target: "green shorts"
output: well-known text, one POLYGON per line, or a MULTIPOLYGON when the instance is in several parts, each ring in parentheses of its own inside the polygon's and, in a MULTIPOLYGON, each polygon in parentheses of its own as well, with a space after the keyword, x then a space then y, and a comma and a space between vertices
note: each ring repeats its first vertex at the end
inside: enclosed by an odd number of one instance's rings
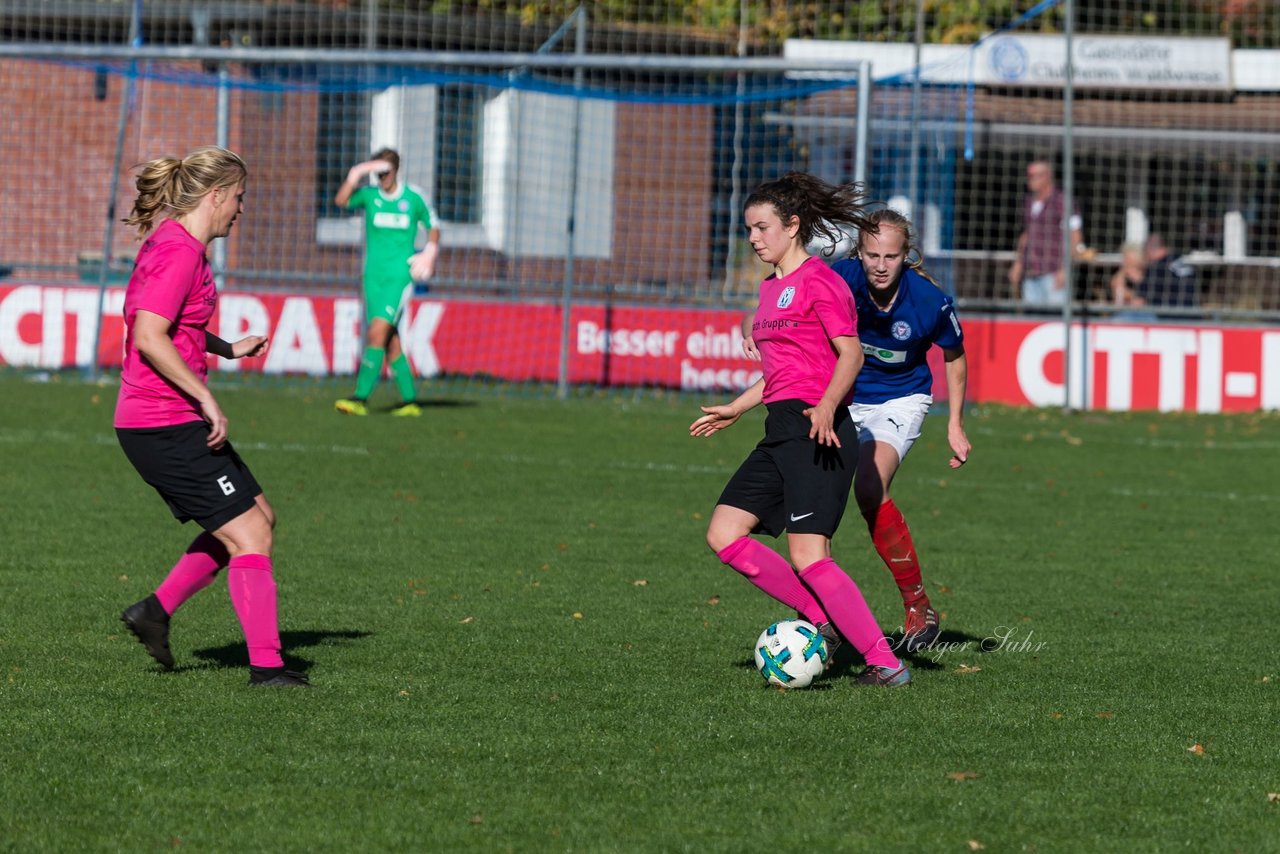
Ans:
POLYGON ((404 314, 413 291, 412 282, 406 279, 402 282, 366 283, 364 291, 366 318, 367 323, 380 318, 393 325, 398 325, 404 314))

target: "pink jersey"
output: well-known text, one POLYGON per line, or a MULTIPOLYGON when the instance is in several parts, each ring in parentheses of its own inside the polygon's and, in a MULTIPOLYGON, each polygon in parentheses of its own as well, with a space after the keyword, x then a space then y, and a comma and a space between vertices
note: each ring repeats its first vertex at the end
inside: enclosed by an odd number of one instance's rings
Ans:
POLYGON ((133 327, 137 312, 142 309, 171 320, 170 336, 183 361, 203 382, 207 376, 205 329, 214 314, 217 302, 217 293, 204 244, 193 237, 175 220, 166 220, 149 236, 140 249, 125 293, 124 318, 126 326, 125 349, 114 426, 122 428, 150 428, 187 423, 203 419, 195 400, 168 382, 134 347, 133 327))
MULTIPOLYGON (((829 339, 846 336, 857 337, 857 317, 852 291, 843 279, 818 258, 811 257, 783 279, 772 275, 761 283, 759 303, 752 324, 752 336, 760 352, 764 379, 763 403, 794 398, 815 405, 827 389, 838 359, 829 339)), ((851 389, 841 405, 848 405, 852 399, 851 389)))

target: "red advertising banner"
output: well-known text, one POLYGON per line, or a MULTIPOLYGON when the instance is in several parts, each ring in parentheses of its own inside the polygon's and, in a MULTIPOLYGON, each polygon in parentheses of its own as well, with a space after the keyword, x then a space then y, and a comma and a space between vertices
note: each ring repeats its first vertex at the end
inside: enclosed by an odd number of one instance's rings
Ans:
MULTIPOLYGON (((1069 337, 1061 322, 963 317, 969 370, 968 401, 1062 407, 1069 387, 1073 406, 1100 410, 1243 411, 1280 408, 1280 331, 1263 328, 1104 323, 1073 324, 1069 337), (1069 344, 1071 360, 1069 385, 1065 358, 1069 344)), ((611 386, 655 386, 693 390, 737 391, 759 378, 758 365, 742 356, 740 322, 745 312, 707 309, 578 305, 571 308, 568 331, 568 381, 611 386)), ((427 299, 412 303, 400 330, 407 355, 419 376, 464 375, 515 381, 554 382, 559 375, 563 326, 558 304, 427 299)), ((318 375, 354 373, 362 351, 360 300, 348 297, 223 293, 211 330, 228 341, 250 334, 267 334, 272 340, 266 356, 234 362, 210 358, 213 370, 318 375)), ((92 287, 0 286, 0 365, 54 369, 90 366, 100 293, 92 287)), ((123 347, 122 288, 102 294, 103 323, 97 349, 102 366, 119 366, 123 347)), ((946 399, 939 351, 931 353, 937 400, 946 399)))

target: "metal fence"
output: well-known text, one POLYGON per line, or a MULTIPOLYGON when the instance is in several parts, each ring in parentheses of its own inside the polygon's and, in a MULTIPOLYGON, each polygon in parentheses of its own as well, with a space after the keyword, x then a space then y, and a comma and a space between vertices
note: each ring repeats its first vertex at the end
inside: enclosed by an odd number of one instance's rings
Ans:
POLYGON ((1079 213, 1079 233, 1064 232, 1069 311, 1132 312, 1120 297, 1150 270, 1173 261, 1189 274, 1189 296, 1139 306, 1150 316, 1265 321, 1280 317, 1280 99, 1279 22, 1265 9, 1216 27, 1189 13, 1154 27, 1134 4, 1114 3, 1079 20, 1069 4, 1046 2, 1008 11, 972 44, 927 43, 928 36, 948 37, 938 16, 888 33, 867 23, 865 3, 843 4, 863 22, 835 41, 814 24, 776 32, 746 3, 734 26, 704 38, 673 24, 639 31, 619 4, 590 4, 515 31, 508 17, 470 16, 459 3, 445 17, 367 4, 358 16, 321 6, 310 20, 277 4, 135 4, 130 15, 96 3, 6 4, 0 53, 0 200, 11 213, 0 241, 0 283, 117 285, 127 274, 137 239, 118 223, 132 203, 133 168, 144 160, 216 141, 242 153, 252 172, 242 230, 216 249, 216 265, 231 291, 355 292, 361 254, 360 225, 331 201, 348 168, 383 144, 400 150, 404 176, 430 197, 444 234, 434 293, 487 299, 618 300, 672 305, 735 306, 749 303, 761 273, 739 237, 740 202, 754 185, 789 169, 809 170, 834 181, 865 180, 874 198, 912 214, 927 266, 967 311, 1057 311, 1029 305, 1011 269, 1029 212, 1027 166, 1042 163, 1079 213), (1153 234, 1168 248, 1165 260, 1144 251, 1153 234))

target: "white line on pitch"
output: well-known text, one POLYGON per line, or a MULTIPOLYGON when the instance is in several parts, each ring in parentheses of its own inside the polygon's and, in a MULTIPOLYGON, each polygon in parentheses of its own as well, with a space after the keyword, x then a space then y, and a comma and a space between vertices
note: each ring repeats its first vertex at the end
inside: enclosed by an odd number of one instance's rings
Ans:
MULTIPOLYGON (((90 442, 95 445, 114 446, 119 443, 115 435, 95 434, 87 438, 67 431, 53 430, 11 430, 0 432, 0 443, 19 444, 70 443, 90 442)), ((350 455, 369 456, 368 447, 358 446, 328 445, 310 445, 299 443, 277 443, 254 441, 233 441, 233 445, 239 450, 250 449, 268 452, 282 452, 307 454, 324 453, 339 455, 350 455)))

